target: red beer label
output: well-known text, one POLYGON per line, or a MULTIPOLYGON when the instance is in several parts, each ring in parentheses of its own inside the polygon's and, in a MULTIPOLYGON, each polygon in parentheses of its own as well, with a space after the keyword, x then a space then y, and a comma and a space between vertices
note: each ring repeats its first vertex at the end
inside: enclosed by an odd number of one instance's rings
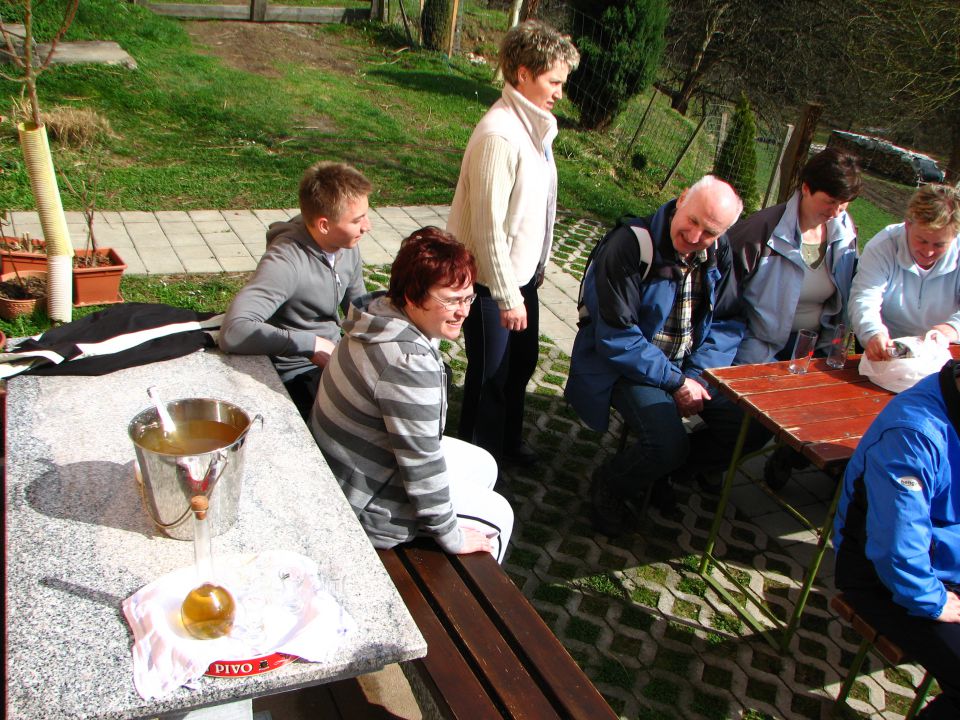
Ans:
POLYGON ((216 661, 210 664, 205 674, 209 676, 220 677, 242 677, 255 675, 273 670, 283 666, 297 659, 296 656, 279 653, 275 653, 265 656, 244 660, 216 661))

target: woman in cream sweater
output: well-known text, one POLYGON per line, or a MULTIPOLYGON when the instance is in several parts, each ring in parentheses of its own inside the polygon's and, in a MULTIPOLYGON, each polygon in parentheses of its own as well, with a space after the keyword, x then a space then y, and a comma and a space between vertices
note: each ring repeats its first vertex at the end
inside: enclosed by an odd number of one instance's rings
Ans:
POLYGON ((459 436, 489 451, 496 458, 532 465, 538 457, 521 439, 526 386, 535 369, 538 355, 538 290, 550 252, 556 208, 557 175, 551 147, 558 128, 552 109, 561 96, 569 72, 576 68, 580 56, 569 40, 539 21, 527 21, 508 31, 501 46, 500 63, 506 83, 501 97, 480 120, 467 145, 447 227, 475 255, 478 264, 477 301, 464 326, 467 366, 459 436))

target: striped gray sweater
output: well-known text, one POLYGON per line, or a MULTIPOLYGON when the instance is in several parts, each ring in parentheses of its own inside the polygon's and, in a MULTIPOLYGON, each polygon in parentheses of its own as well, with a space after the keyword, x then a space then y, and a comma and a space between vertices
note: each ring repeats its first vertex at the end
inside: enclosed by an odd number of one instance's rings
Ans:
POLYGON ((446 415, 446 386, 443 366, 437 345, 426 337, 380 292, 357 298, 343 323, 344 335, 323 373, 310 419, 310 429, 346 497, 375 547, 388 548, 423 534, 434 537, 446 552, 459 552, 463 541, 450 500, 446 465, 440 443, 446 415))

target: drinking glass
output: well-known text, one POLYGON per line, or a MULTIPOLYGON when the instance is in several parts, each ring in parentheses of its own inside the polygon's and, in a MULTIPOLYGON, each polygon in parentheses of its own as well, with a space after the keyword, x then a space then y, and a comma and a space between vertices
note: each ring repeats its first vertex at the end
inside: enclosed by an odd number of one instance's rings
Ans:
POLYGON ((845 365, 849 347, 849 335, 845 325, 841 323, 836 328, 834 333, 826 363, 830 367, 836 369, 842 369, 845 365))
POLYGON ((788 368, 791 373, 798 374, 806 374, 810 360, 813 355, 816 345, 818 333, 808 330, 798 331, 791 362, 788 368))

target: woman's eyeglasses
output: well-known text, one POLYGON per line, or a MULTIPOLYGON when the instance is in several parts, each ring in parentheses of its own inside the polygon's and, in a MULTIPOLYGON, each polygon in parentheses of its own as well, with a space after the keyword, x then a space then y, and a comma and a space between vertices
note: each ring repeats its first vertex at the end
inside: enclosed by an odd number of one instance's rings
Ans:
POLYGON ((440 298, 428 292, 428 295, 443 306, 447 310, 452 310, 461 307, 468 307, 473 304, 478 295, 473 294, 459 298, 450 298, 446 299, 440 298))

